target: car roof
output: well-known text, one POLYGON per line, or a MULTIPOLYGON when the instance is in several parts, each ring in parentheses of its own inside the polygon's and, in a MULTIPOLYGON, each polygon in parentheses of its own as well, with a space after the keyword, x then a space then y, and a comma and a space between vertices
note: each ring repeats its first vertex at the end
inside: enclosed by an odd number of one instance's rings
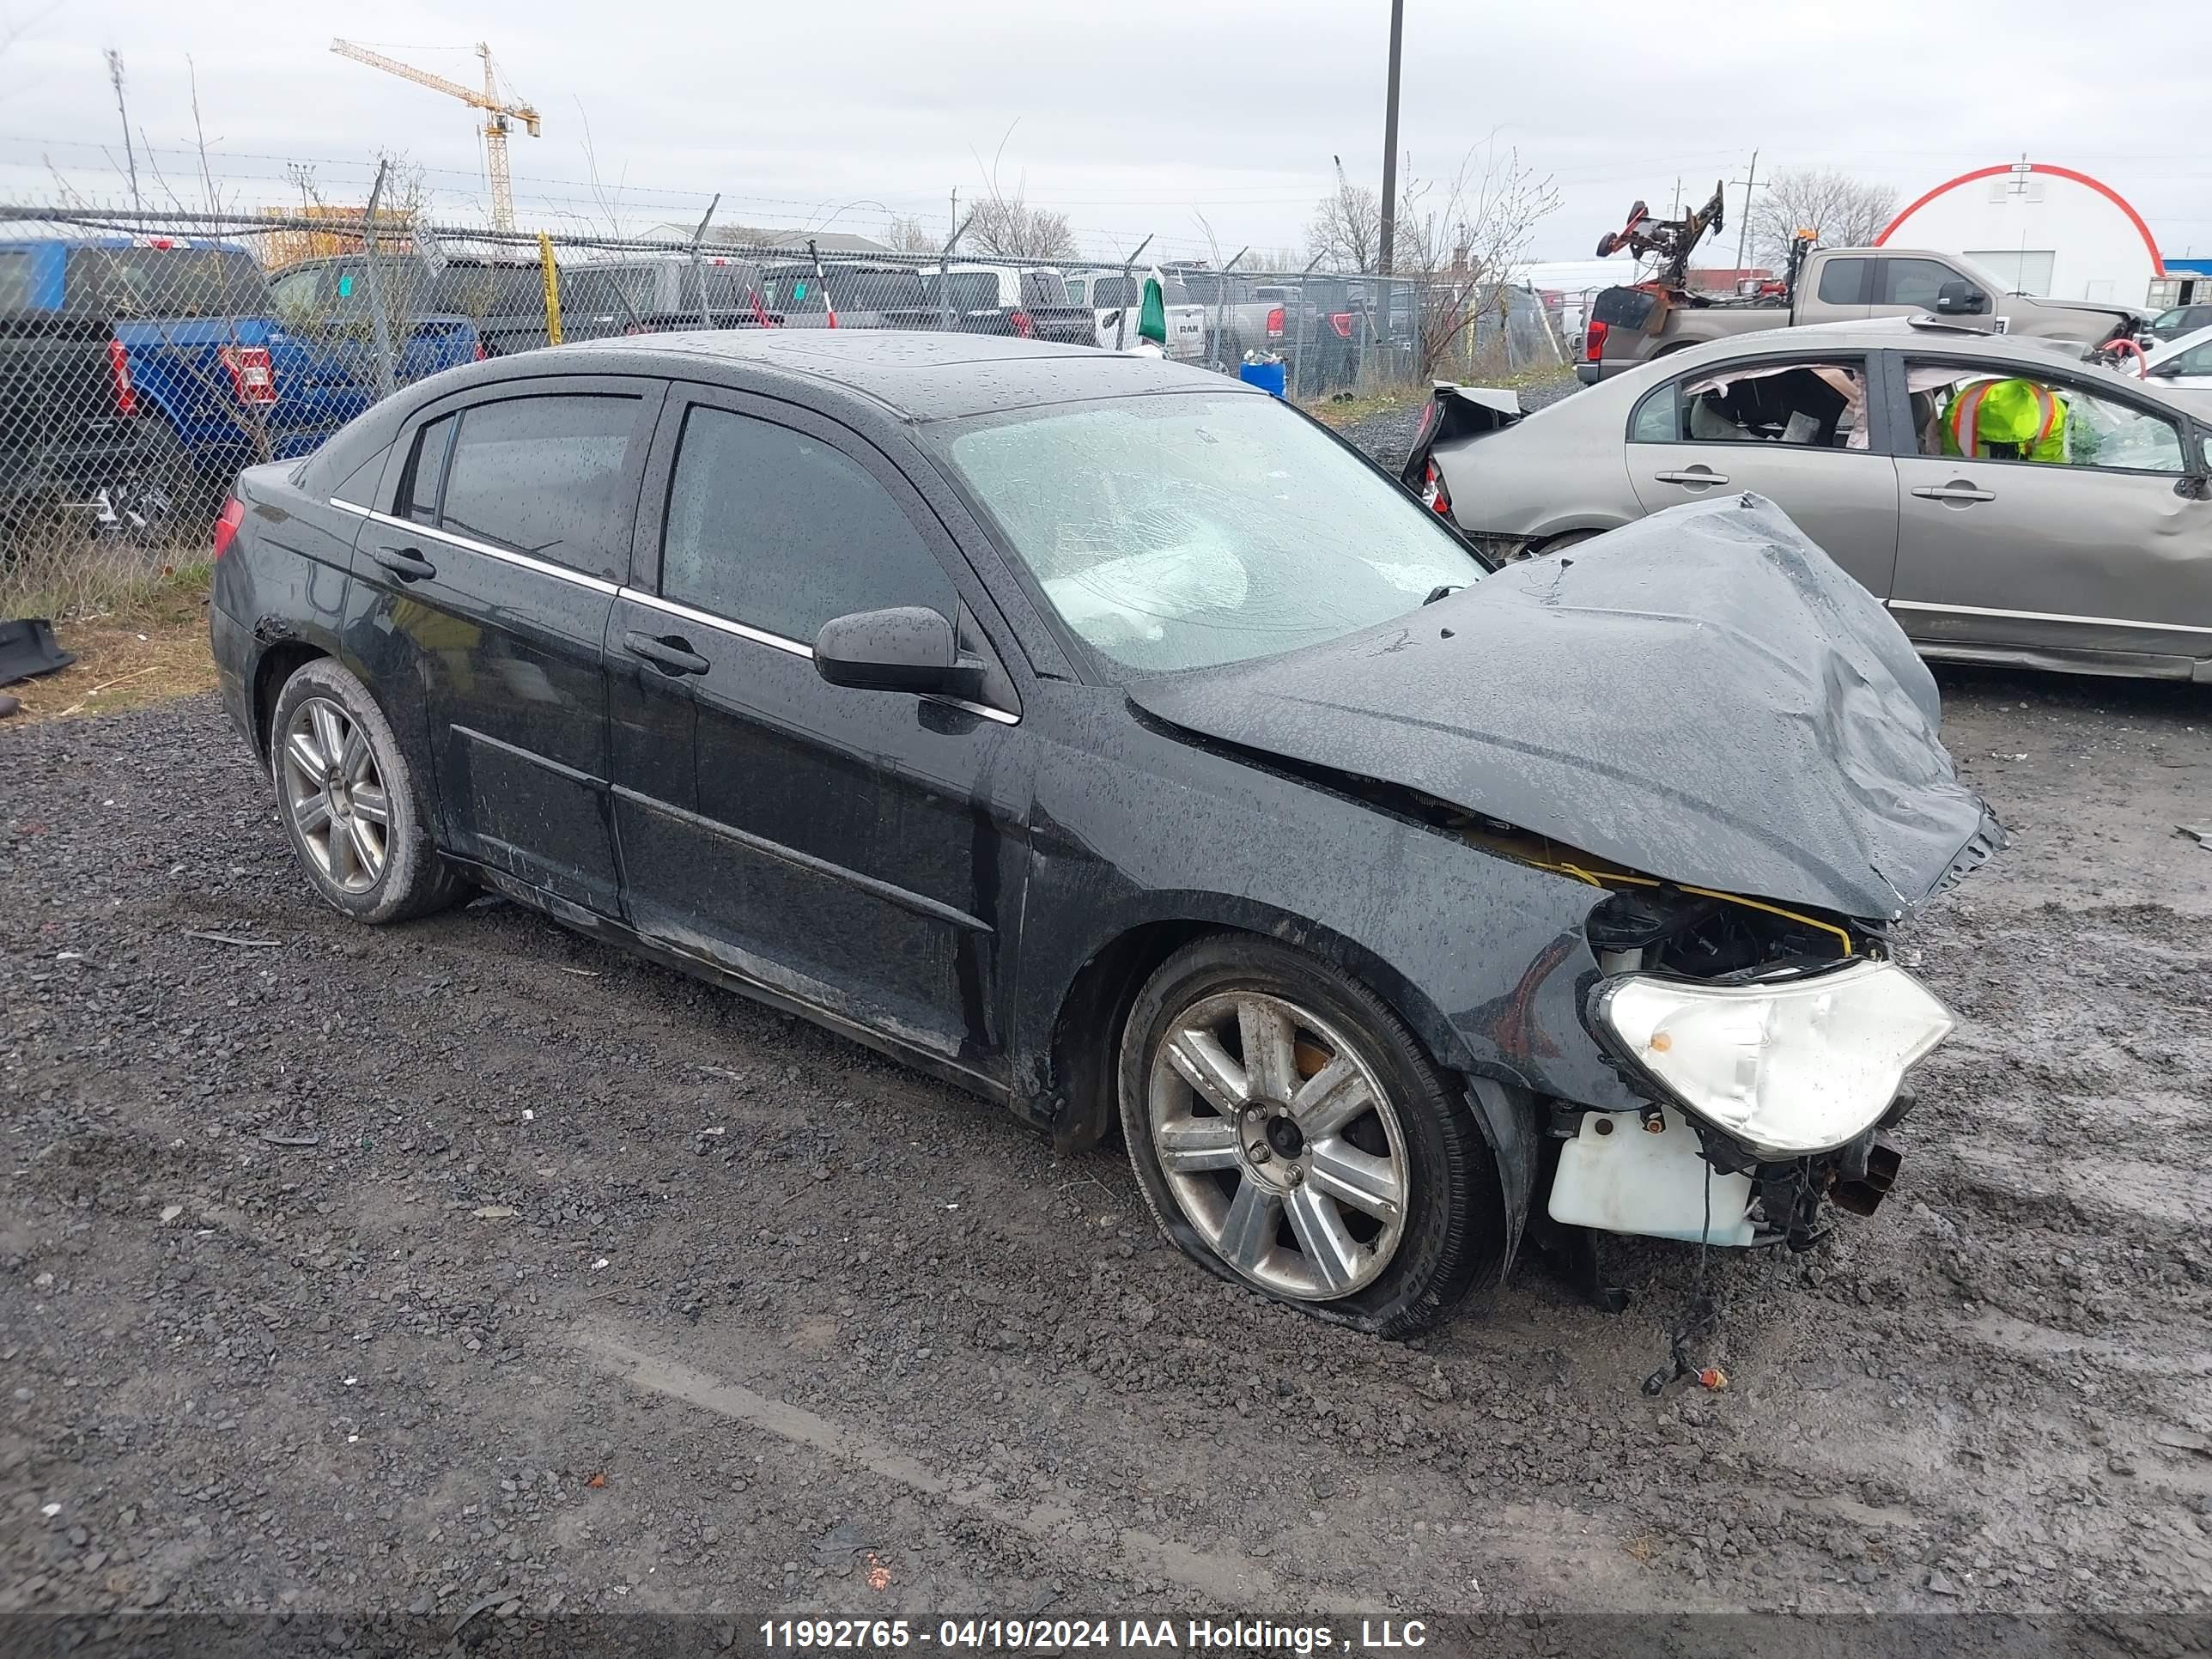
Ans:
POLYGON ((1211 392, 1235 395, 1267 395, 1228 377, 1146 356, 1006 337, 909 331, 826 328, 696 331, 617 337, 563 347, 561 351, 680 361, 636 363, 641 372, 681 373, 684 359, 701 368, 739 364, 842 388, 916 422, 945 420, 1042 404, 1164 392, 1211 392))

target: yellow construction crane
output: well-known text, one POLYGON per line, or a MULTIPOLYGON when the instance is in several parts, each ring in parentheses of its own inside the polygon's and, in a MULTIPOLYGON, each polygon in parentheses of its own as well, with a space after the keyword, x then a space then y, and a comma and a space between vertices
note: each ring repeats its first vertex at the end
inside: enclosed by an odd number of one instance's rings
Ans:
POLYGON ((361 46, 339 39, 332 40, 331 52, 456 98, 486 113, 483 133, 491 198, 491 220, 495 229, 513 230, 514 221, 507 142, 511 120, 520 120, 533 138, 540 135, 540 115, 531 105, 502 100, 497 88, 489 44, 478 43, 474 49, 483 63, 484 85, 481 94, 458 82, 410 65, 361 46))

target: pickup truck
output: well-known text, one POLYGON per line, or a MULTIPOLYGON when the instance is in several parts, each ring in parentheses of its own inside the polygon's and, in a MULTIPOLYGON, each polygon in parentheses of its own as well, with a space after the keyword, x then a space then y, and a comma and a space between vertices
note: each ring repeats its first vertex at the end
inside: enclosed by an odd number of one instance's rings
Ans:
POLYGON ((1004 266, 957 263, 945 268, 927 267, 920 272, 928 302, 940 307, 940 326, 946 317, 956 331, 1016 336, 1066 344, 1096 345, 1095 322, 1089 308, 1067 301, 1065 279, 1058 270, 1045 268, 1022 270, 1004 266))
MULTIPOLYGON (((1127 349, 1138 344, 1137 331, 1146 276, 1114 269, 1072 272, 1064 279, 1070 301, 1092 311, 1095 343, 1106 349, 1127 349)), ((1193 302, 1185 286, 1174 276, 1163 276, 1163 291, 1167 337, 1164 349, 1167 357, 1185 362, 1205 362, 1210 356, 1210 315, 1207 307, 1193 302)))
POLYGON ((781 326, 934 330, 939 325, 939 309, 930 302, 919 271, 915 267, 843 260, 823 262, 818 270, 812 261, 769 266, 761 273, 766 287, 766 307, 781 326))
MULTIPOLYGON (((107 330, 120 350, 137 410, 165 423, 189 471, 195 496, 218 494, 244 465, 306 455, 376 399, 376 380, 362 353, 328 349, 293 334, 272 317, 272 302, 258 261, 242 244, 215 240, 75 232, 68 235, 0 242, 0 259, 10 261, 12 308, 24 317, 88 323, 107 330)), ((472 331, 465 343, 447 342, 448 354, 465 362, 475 356, 472 331)))
MULTIPOLYGON (((270 314, 294 337, 321 353, 372 397, 378 382, 366 258, 356 254, 301 260, 271 273, 267 281, 270 314)), ((402 386, 483 356, 479 334, 470 317, 425 305, 436 284, 434 274, 412 256, 380 256, 378 273, 391 322, 394 386, 402 386)))
POLYGON ((1281 349, 1288 331, 1291 307, 1279 285, 1262 289, 1252 277, 1201 267, 1176 265, 1167 273, 1181 283, 1189 299, 1206 310, 1212 362, 1225 369, 1240 363, 1246 351, 1271 352, 1281 349))
POLYGON ((166 522, 180 489, 184 453, 172 429, 138 399, 124 347, 106 323, 22 307, 21 252, 0 249, 0 568, 10 558, 16 535, 58 516, 94 532, 143 532, 166 522))
POLYGON ((1948 319, 1980 318, 1991 331, 2078 343, 2086 349, 2138 333, 2143 322, 2139 312, 2115 305, 2045 300, 2005 293, 2000 279, 1957 254, 1885 246, 1813 250, 1805 254, 1786 295, 1759 294, 1746 298, 1708 298, 1658 282, 1606 289, 1593 301, 1577 377, 1587 385, 1676 350, 1737 334, 1776 328, 1927 313, 1948 319))

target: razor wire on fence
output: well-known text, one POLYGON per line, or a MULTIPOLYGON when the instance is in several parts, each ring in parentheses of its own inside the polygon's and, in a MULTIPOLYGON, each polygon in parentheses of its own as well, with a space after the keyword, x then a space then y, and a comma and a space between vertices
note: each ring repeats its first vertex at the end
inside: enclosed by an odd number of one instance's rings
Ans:
POLYGON ((878 250, 849 236, 747 243, 714 239, 703 223, 691 238, 494 231, 377 216, 374 191, 369 209, 283 215, 106 210, 76 204, 0 207, 0 605, 70 614, 162 563, 200 556, 213 514, 239 470, 305 455, 380 398, 436 373, 479 359, 616 337, 692 330, 894 329, 1009 335, 1103 349, 1138 348, 1147 277, 1161 282, 1166 357, 1244 378, 1297 399, 1520 371, 1563 360, 1557 326, 1529 289, 1454 271, 1389 277, 1138 264, 1073 264, 963 255, 957 240, 935 257, 878 250))

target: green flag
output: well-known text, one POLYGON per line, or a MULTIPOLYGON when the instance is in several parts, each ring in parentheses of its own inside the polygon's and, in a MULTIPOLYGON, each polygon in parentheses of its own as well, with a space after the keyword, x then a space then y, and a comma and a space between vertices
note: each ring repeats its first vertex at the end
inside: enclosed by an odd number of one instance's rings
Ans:
POLYGON ((1139 321, 1136 331, 1140 339, 1151 340, 1164 349, 1167 339, 1163 279, 1158 269, 1154 268, 1148 274, 1144 285, 1139 321))

